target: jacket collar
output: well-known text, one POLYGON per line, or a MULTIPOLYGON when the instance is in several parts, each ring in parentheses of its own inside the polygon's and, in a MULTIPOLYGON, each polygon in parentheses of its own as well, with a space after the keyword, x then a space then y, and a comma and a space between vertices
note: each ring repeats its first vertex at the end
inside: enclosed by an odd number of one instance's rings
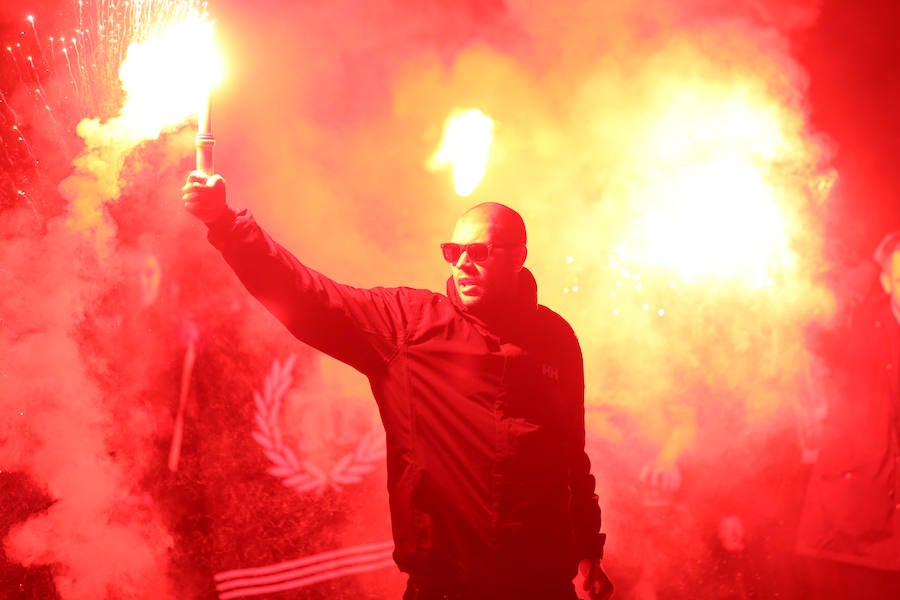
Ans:
POLYGON ((532 273, 526 268, 522 268, 519 274, 516 292, 513 297, 512 306, 485 313, 470 310, 462 304, 452 277, 448 278, 446 285, 446 292, 454 307, 465 317, 479 324, 489 331, 502 332, 511 326, 534 315, 537 311, 538 306, 536 281, 532 273))

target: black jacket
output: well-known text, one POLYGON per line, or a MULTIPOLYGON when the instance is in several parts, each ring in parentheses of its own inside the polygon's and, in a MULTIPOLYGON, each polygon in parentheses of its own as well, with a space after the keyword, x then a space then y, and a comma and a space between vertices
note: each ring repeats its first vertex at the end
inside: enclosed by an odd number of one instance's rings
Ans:
POLYGON ((825 360, 830 367, 828 411, 818 460, 812 471, 798 532, 798 551, 803 554, 878 569, 900 571, 900 413, 900 328, 885 295, 879 292, 877 297, 857 308, 844 326, 830 330, 819 330, 807 338, 811 349, 825 360))
POLYGON ((522 271, 517 304, 488 324, 465 312, 451 284, 447 295, 404 287, 363 289, 342 285, 306 267, 271 239, 246 212, 230 214, 210 227, 209 237, 246 286, 298 339, 352 366, 368 377, 386 432, 388 485, 396 563, 405 572, 450 585, 537 585, 572 580, 580 559, 602 556, 604 537, 600 532, 601 516, 585 451, 583 362, 578 341, 565 319, 537 303, 536 281, 526 269, 522 271))

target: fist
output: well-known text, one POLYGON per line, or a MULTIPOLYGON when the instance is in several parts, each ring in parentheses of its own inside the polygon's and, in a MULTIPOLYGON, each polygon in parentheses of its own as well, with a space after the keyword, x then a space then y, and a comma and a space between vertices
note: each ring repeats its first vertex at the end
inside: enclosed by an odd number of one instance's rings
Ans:
POLYGON ((613 583, 602 568, 600 559, 583 559, 579 564, 578 573, 575 581, 576 591, 586 593, 585 600, 608 600, 612 597, 614 589, 613 583))
POLYGON ((185 184, 182 189, 182 199, 186 210, 201 221, 205 223, 211 223, 221 217, 226 209, 226 181, 219 175, 210 176, 200 171, 192 171, 188 176, 185 184))

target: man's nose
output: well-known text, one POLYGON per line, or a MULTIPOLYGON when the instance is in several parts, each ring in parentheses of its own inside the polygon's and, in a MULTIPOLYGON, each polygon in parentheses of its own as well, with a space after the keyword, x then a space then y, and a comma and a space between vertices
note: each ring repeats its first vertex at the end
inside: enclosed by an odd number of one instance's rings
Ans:
POLYGON ((461 269, 467 266, 470 267, 473 265, 473 261, 470 260, 467 250, 463 249, 460 255, 455 264, 456 268, 461 269))

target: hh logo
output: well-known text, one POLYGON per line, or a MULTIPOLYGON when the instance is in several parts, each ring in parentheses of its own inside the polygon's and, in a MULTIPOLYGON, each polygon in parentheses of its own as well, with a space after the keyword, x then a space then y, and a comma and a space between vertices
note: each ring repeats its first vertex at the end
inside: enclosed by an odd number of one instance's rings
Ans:
POLYGON ((541 364, 542 373, 542 377, 549 379, 555 382, 559 382, 559 369, 555 366, 544 363, 541 364))

